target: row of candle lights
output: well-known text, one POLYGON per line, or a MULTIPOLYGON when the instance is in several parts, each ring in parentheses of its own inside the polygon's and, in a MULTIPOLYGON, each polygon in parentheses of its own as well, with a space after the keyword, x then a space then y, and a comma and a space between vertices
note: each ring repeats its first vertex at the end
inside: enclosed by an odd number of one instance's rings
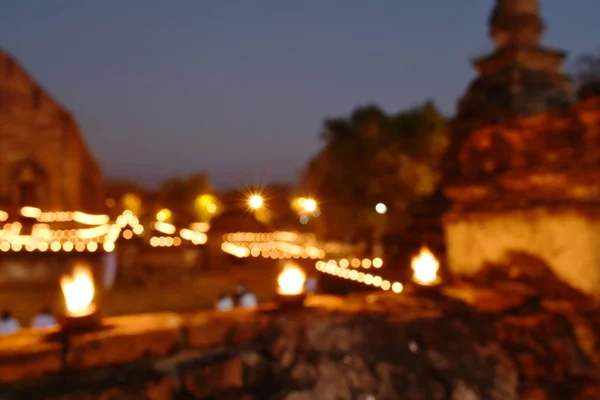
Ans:
MULTIPOLYGON (((331 260, 327 262, 319 261, 315 266, 318 271, 350 280, 387 290, 391 289, 396 293, 402 292, 404 286, 399 282, 391 283, 379 276, 360 272, 356 269, 348 269, 349 265, 358 269, 359 263, 357 258, 350 261, 343 259, 339 261, 331 260)), ((413 271, 413 282, 422 286, 437 286, 442 281, 438 275, 439 262, 427 247, 423 247, 418 254, 411 259, 411 267, 413 271)), ((370 264, 367 258, 360 263, 363 267, 372 265, 375 266, 375 260, 380 268, 384 263, 379 259, 375 259, 370 264)))
POLYGON ((265 243, 259 242, 247 243, 223 242, 221 249, 225 252, 239 258, 253 257, 257 257, 261 256, 265 258, 280 259, 297 258, 310 259, 320 259, 325 257, 325 251, 315 246, 305 246, 284 242, 271 242, 265 243))
POLYGON ((318 271, 339 277, 345 279, 353 281, 377 288, 381 288, 383 290, 391 290, 396 293, 402 292, 404 286, 399 282, 390 283, 392 282, 384 279, 380 276, 370 274, 357 271, 359 270, 341 267, 334 263, 318 261, 315 266, 318 271))
POLYGON ((280 243, 287 243, 299 245, 305 247, 313 246, 321 249, 328 254, 351 254, 355 252, 356 247, 337 242, 331 242, 319 243, 313 234, 301 234, 293 232, 283 231, 276 231, 271 233, 243 232, 228 233, 224 234, 222 238, 223 242, 227 242, 243 246, 247 246, 254 247, 259 244, 280 243))
POLYGON ((283 231, 276 231, 271 233, 242 232, 228 233, 223 235, 223 241, 232 242, 269 242, 273 241, 294 242, 301 240, 310 240, 313 235, 304 235, 293 232, 283 231))
MULTIPOLYGON (((73 212, 45 212, 35 207, 23 207, 19 213, 24 217, 34 219, 39 223, 33 225, 31 234, 22 234, 22 224, 19 222, 5 223, 0 231, 0 252, 38 251, 43 252, 49 251, 56 252, 62 251, 67 252, 75 251, 80 252, 86 251, 94 252, 100 248, 109 253, 115 249, 115 243, 121 235, 127 240, 144 234, 145 228, 131 210, 126 210, 112 223, 107 215, 93 215, 77 211, 73 212), (97 225, 89 228, 73 229, 50 229, 48 222, 76 222, 86 225, 97 225)), ((162 237, 152 236, 149 243, 153 247, 164 247, 179 246, 183 239, 188 241, 195 245, 204 244, 209 240, 206 233, 210 228, 210 224, 198 222, 190 224, 190 228, 181 229, 178 236, 170 237, 162 237)), ((158 220, 153 226, 154 229, 167 235, 177 234, 176 226, 158 220)), ((0 221, 7 221, 9 216, 7 212, 0 210, 0 221)))

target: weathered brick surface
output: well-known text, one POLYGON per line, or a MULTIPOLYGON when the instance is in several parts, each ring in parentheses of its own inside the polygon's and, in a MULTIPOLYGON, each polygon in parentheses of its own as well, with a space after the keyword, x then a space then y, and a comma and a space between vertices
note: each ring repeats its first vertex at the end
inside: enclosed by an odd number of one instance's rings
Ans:
POLYGON ((172 379, 168 378, 164 378, 156 381, 150 381, 140 384, 135 385, 127 384, 120 386, 115 386, 107 388, 98 392, 79 392, 62 395, 56 397, 52 397, 51 400, 111 400, 115 399, 124 400, 162 400, 174 398, 174 387, 172 379))
POLYGON ((52 338, 52 334, 56 335, 56 331, 45 332, 30 330, 26 330, 17 335, 12 335, 0 337, 0 384, 9 383, 21 380, 37 378, 48 374, 57 373, 61 368, 61 345, 57 337, 52 338))
POLYGON ((73 116, 47 93, 12 57, 0 50, 0 146, 2 153, 0 160, 0 208, 14 210, 21 206, 20 190, 21 180, 33 178, 27 171, 35 171, 33 179, 39 189, 34 204, 27 204, 49 210, 72 210, 99 211, 103 205, 102 171, 86 145, 82 134, 73 116))
POLYGON ((164 356, 180 344, 181 334, 182 317, 174 314, 158 314, 154 315, 141 315, 126 317, 119 317, 106 319, 104 329, 94 332, 69 336, 68 349, 66 357, 68 367, 75 369, 88 369, 93 367, 122 364, 139 360, 145 357, 151 357, 164 356))
POLYGON ((249 345, 266 329, 267 323, 267 319, 261 312, 250 310, 236 310, 229 313, 209 312, 196 314, 189 317, 187 321, 187 333, 189 346, 196 348, 209 348, 227 345, 240 346, 249 345))
POLYGON ((234 389, 241 389, 244 383, 243 378, 243 366, 241 357, 237 357, 212 365, 187 371, 183 378, 185 390, 195 398, 202 398, 212 396, 218 397, 219 393, 234 389))

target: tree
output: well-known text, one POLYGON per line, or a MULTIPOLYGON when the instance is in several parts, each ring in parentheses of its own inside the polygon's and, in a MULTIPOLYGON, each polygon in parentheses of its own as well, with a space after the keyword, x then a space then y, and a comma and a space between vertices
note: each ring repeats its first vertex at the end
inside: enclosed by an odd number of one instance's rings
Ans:
POLYGON ((125 180, 111 180, 105 184, 106 202, 110 215, 114 217, 120 214, 123 210, 127 209, 131 210, 135 214, 140 216, 143 211, 144 201, 147 194, 144 188, 131 181, 125 180))
POLYGON ((323 224, 338 234, 342 232, 351 232, 354 227, 375 224, 374 219, 379 221, 373 207, 381 202, 388 206, 390 219, 401 224, 404 211, 410 203, 433 192, 439 178, 439 164, 448 142, 445 120, 431 102, 417 107, 389 115, 376 106, 371 105, 355 109, 348 118, 336 118, 325 120, 321 137, 325 142, 324 147, 310 162, 304 174, 302 185, 320 199, 323 224))
POLYGON ((587 53, 579 56, 576 60, 573 67, 575 79, 579 86, 579 97, 583 99, 590 97, 600 96, 600 53, 592 54, 594 53, 587 53))
POLYGON ((161 184, 157 194, 157 201, 160 208, 167 208, 173 211, 176 219, 180 221, 188 221, 199 220, 206 221, 219 212, 221 207, 217 200, 214 189, 211 184, 208 175, 204 173, 200 173, 184 178, 172 178, 165 181, 161 184))

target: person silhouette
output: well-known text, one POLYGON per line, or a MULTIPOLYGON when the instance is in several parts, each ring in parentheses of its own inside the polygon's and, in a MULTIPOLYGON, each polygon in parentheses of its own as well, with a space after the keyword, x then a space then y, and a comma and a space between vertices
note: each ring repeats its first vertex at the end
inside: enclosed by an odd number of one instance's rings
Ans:
POLYGON ((257 306, 258 305, 258 301, 256 296, 251 292, 246 290, 240 297, 239 300, 239 306, 243 308, 253 308, 257 306))
POLYGON ((32 320, 31 325, 33 328, 42 329, 48 328, 57 325, 57 321, 52 315, 48 308, 43 308, 32 320))
POLYGON ((221 294, 215 305, 217 310, 222 311, 229 311, 233 309, 235 304, 233 298, 230 296, 225 294, 221 294))
POLYGON ((6 335, 16 333, 21 329, 19 321, 12 317, 11 312, 5 309, 2 313, 2 316, 0 320, 0 335, 6 335))

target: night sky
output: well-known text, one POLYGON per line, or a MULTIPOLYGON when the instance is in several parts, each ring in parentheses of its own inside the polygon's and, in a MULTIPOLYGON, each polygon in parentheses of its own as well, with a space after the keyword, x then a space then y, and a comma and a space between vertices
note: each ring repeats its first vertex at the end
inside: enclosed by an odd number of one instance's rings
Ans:
MULTIPOLYGON (((487 20, 492 0, 376 0, 101 0, 0 0, 0 47, 14 55, 57 100, 73 111, 92 150, 108 177, 125 177, 152 188, 165 178, 207 170, 218 187, 294 180, 306 162, 321 146, 317 135, 324 117, 348 114, 354 106, 374 102, 392 112, 433 98, 446 114, 453 113, 457 97, 463 92, 474 73, 468 60, 492 48, 487 37, 487 20)), ((544 42, 575 54, 600 49, 600 30, 597 26, 600 4, 598 0, 542 0, 544 16, 550 28, 544 42)))

